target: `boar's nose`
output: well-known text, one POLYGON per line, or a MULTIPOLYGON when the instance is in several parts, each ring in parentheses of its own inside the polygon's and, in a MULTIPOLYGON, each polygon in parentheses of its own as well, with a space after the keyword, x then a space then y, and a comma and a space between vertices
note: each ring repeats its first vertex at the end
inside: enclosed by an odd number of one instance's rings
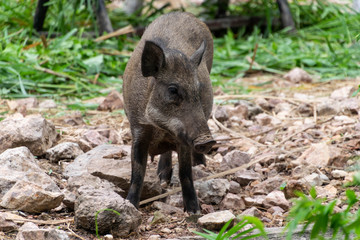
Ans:
POLYGON ((211 150, 212 146, 217 142, 210 136, 206 136, 204 137, 199 137, 195 139, 193 143, 194 143, 194 148, 196 152, 204 154, 208 153, 211 150))

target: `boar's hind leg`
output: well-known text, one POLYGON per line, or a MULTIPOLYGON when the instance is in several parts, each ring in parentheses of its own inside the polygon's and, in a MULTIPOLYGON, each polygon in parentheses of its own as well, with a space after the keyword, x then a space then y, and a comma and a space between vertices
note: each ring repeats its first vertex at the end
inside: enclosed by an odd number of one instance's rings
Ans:
POLYGON ((192 152, 191 148, 185 145, 181 145, 179 148, 178 152, 179 164, 179 176, 181 184, 183 197, 184 206, 184 210, 188 212, 195 213, 199 213, 200 211, 199 205, 194 186, 193 182, 192 173, 192 152))
POLYGON ((134 206, 138 208, 144 179, 147 161, 148 152, 150 135, 146 134, 133 134, 133 141, 131 155, 131 163, 132 169, 130 186, 127 198, 134 206))
POLYGON ((159 177, 161 182, 166 182, 164 183, 169 184, 171 180, 172 172, 172 151, 168 151, 168 152, 161 154, 160 159, 158 165, 157 173, 159 177))
POLYGON ((206 159, 204 154, 196 153, 198 152, 193 151, 192 156, 192 165, 194 166, 202 164, 206 166, 206 159))

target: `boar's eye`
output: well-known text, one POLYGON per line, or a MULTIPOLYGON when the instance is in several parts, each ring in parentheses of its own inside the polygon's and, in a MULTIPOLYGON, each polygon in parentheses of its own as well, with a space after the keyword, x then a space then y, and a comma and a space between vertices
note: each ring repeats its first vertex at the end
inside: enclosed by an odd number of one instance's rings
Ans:
POLYGON ((170 85, 168 88, 169 93, 172 95, 177 95, 178 93, 178 87, 175 85, 170 85))
POLYGON ((169 102, 169 103, 177 105, 181 104, 182 98, 179 87, 178 86, 174 84, 170 84, 168 87, 168 91, 167 98, 169 102))

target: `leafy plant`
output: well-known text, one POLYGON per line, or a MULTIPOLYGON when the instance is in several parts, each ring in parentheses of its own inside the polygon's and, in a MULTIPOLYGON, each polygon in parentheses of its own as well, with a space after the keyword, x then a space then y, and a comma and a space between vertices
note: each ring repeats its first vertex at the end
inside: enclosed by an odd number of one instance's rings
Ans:
POLYGON ((308 197, 302 193, 298 193, 300 198, 295 201, 294 205, 290 211, 289 218, 289 222, 287 226, 288 233, 287 234, 287 239, 292 239, 292 233, 300 223, 304 223, 303 232, 312 224, 313 224, 310 235, 311 239, 325 239, 322 235, 331 230, 332 232, 332 239, 336 239, 339 233, 344 236, 344 239, 350 239, 351 234, 355 234, 359 240, 360 238, 360 209, 354 213, 353 206, 360 201, 353 190, 346 190, 347 202, 348 206, 344 211, 335 213, 334 210, 337 200, 332 201, 326 204, 324 199, 317 199, 317 195, 315 190, 313 187, 310 191, 310 197, 308 197))
POLYGON ((230 225, 233 221, 233 219, 230 220, 223 226, 218 234, 213 232, 209 230, 203 229, 206 233, 194 231, 194 233, 205 238, 205 239, 214 240, 240 239, 244 240, 249 239, 260 237, 265 237, 263 238, 268 239, 264 227, 263 223, 257 218, 252 216, 241 216, 239 223, 238 223, 232 227, 227 231, 226 231, 230 225), (258 233, 252 233, 256 230, 258 230, 258 233))

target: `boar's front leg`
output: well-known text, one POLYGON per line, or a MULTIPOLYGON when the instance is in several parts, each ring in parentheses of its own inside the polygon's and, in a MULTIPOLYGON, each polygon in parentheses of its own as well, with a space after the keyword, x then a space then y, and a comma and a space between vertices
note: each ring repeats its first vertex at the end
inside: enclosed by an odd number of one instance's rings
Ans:
POLYGON ((200 209, 193 182, 192 171, 192 151, 190 147, 185 145, 181 145, 178 147, 179 171, 179 176, 181 184, 183 197, 184 209, 185 211, 193 213, 199 213, 200 209))
POLYGON ((151 133, 142 130, 138 131, 134 130, 132 133, 133 139, 131 154, 131 163, 132 169, 130 186, 127 198, 135 207, 139 208, 140 197, 142 190, 143 184, 146 168, 149 145, 151 137, 151 133))

